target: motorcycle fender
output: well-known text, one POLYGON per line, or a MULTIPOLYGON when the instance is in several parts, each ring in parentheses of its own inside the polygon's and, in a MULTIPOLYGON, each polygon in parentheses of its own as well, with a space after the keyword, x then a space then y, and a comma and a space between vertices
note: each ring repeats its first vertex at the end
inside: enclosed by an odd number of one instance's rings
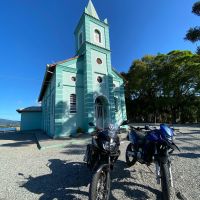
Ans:
POLYGON ((100 172, 104 169, 107 171, 109 171, 109 164, 103 164, 98 168, 96 173, 102 173, 100 172))

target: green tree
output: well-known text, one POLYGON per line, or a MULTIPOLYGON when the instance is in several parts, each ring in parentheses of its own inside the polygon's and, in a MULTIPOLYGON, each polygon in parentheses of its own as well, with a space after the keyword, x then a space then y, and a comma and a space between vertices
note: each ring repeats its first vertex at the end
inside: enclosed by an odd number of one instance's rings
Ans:
POLYGON ((197 118, 198 112, 194 112, 194 109, 198 110, 196 99, 200 94, 200 58, 197 54, 193 54, 189 51, 173 51, 166 54, 160 54, 156 56, 145 56, 140 60, 134 61, 127 74, 123 74, 128 82, 126 89, 126 97, 128 117, 137 121, 143 119, 146 121, 171 121, 175 122, 178 119, 184 122, 193 120, 197 118))
POLYGON ((200 1, 199 1, 195 3, 194 4, 192 8, 192 12, 197 15, 200 16, 200 1))
MULTIPOLYGON (((200 41, 200 26, 197 26, 193 28, 190 28, 186 34, 185 39, 190 41, 194 43, 200 41)), ((200 16, 200 1, 199 1, 195 3, 194 4, 192 8, 192 12, 198 16, 200 16)), ((200 46, 198 46, 197 49, 197 54, 199 54, 200 56, 200 46)))

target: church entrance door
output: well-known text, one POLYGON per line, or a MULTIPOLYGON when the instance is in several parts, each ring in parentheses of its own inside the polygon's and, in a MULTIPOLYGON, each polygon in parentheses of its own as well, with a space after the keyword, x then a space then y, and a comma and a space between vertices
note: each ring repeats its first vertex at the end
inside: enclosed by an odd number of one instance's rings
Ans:
POLYGON ((108 107, 108 103, 107 99, 103 96, 100 96, 96 98, 95 103, 95 110, 96 126, 99 128, 103 128, 104 130, 106 123, 107 125, 107 119, 108 107))

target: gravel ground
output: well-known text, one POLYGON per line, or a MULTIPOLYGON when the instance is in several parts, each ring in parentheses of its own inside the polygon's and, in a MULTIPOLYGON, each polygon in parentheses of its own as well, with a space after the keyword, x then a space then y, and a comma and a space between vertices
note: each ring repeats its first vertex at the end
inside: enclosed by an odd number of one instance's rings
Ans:
MULTIPOLYGON (((8 134, 0 134, 0 161, 1 165, 0 170, 0 199, 7 200, 71 200, 75 199, 80 200, 84 200, 88 199, 88 192, 90 177, 90 173, 82 161, 83 156, 85 149, 85 145, 74 145, 63 148, 53 148, 39 151, 35 143, 35 139, 33 135, 17 134, 13 132, 8 134)), ((176 144, 181 148, 181 152, 175 151, 173 158, 173 171, 175 186, 179 199, 200 200, 200 127, 178 127, 182 133, 177 133, 176 140, 176 144)), ((131 199, 141 200, 152 199, 161 199, 160 186, 156 184, 155 176, 151 171, 155 171, 154 166, 150 166, 151 172, 146 166, 138 164, 130 168, 126 168, 124 152, 128 143, 126 140, 120 146, 122 153, 112 173, 112 185, 111 200, 122 199, 130 200, 131 199)))

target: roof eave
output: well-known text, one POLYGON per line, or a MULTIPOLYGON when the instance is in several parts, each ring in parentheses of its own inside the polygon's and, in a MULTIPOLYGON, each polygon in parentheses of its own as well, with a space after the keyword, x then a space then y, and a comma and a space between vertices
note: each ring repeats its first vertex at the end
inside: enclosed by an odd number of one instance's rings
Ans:
POLYGON ((15 110, 19 113, 30 112, 42 112, 42 110, 41 110, 35 111, 37 110, 33 111, 25 111, 27 110, 24 111, 19 109, 15 110))
POLYGON ((119 77, 123 79, 123 81, 127 82, 125 81, 128 81, 118 72, 117 71, 113 66, 112 69, 119 77))
POLYGON ((49 82, 48 80, 46 81, 46 80, 48 76, 48 74, 50 74, 49 77, 51 78, 49 78, 50 80, 53 75, 56 67, 56 66, 60 64, 74 60, 79 58, 81 56, 77 56, 70 58, 66 60, 61 61, 51 64, 47 64, 45 74, 42 85, 38 99, 38 102, 41 102, 45 93, 46 88, 45 85, 45 81, 48 87, 49 82))
POLYGON ((47 64, 45 74, 42 85, 38 99, 38 102, 41 102, 42 100, 43 95, 42 94, 44 86, 45 81, 47 76, 47 66, 48 66, 47 64))
POLYGON ((47 86, 48 86, 49 82, 48 80, 46 81, 48 75, 49 73, 50 78, 48 79, 52 79, 51 78, 54 73, 54 69, 55 71, 56 64, 47 64, 47 65, 46 69, 45 74, 42 85, 38 99, 38 102, 41 102, 42 100, 47 86), (49 69, 53 67, 54 68, 52 71, 49 69), (46 88, 45 86, 45 85, 47 85, 46 88))

